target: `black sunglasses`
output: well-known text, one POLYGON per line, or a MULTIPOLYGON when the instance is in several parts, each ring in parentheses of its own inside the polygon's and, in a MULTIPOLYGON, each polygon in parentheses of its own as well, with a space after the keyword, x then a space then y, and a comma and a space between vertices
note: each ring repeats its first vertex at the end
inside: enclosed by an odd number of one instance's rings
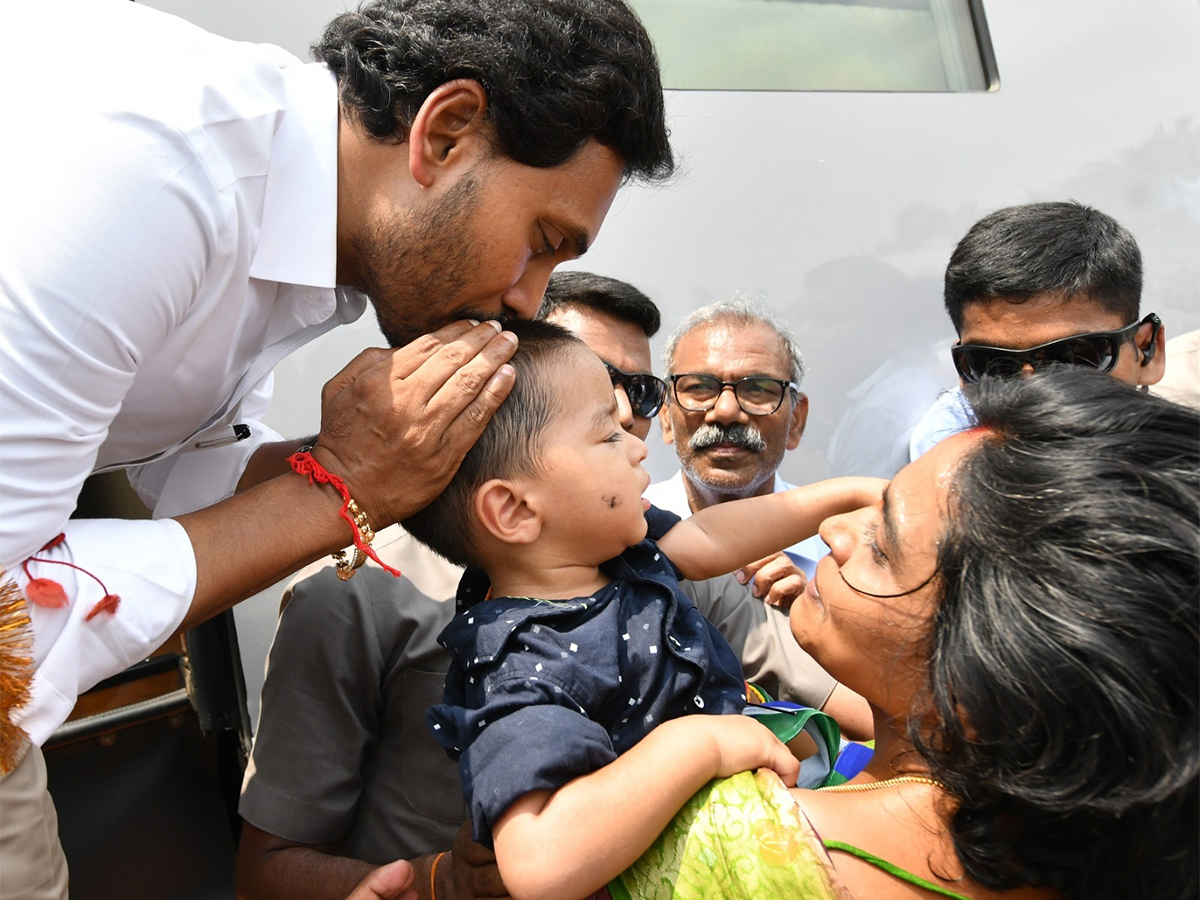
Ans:
POLYGON ((633 415, 645 418, 653 417, 661 408, 666 392, 666 385, 662 380, 649 373, 627 373, 606 362, 605 363, 613 386, 622 388, 629 400, 633 415))
MULTIPOLYGON (((1074 335, 1026 349, 1017 350, 974 344, 958 344, 950 350, 956 370, 964 383, 973 384, 985 375, 1002 378, 1009 378, 1019 375, 1027 365, 1036 370, 1052 364, 1083 365, 1109 373, 1115 366, 1122 344, 1133 339, 1139 329, 1147 323, 1152 324, 1151 348, 1162 323, 1154 313, 1150 313, 1140 321, 1118 330, 1074 335)), ((1149 362, 1153 351, 1148 349, 1142 363, 1149 362)))

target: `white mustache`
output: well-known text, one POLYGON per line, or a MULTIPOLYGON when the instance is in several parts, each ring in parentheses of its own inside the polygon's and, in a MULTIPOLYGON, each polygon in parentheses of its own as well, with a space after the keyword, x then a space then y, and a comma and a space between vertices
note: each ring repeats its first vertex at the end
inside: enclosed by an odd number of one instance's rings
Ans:
POLYGON ((736 424, 725 426, 717 424, 705 424, 696 430, 689 440, 689 447, 693 450, 701 450, 720 444, 729 444, 754 452, 763 452, 766 448, 766 443, 756 426, 736 424))

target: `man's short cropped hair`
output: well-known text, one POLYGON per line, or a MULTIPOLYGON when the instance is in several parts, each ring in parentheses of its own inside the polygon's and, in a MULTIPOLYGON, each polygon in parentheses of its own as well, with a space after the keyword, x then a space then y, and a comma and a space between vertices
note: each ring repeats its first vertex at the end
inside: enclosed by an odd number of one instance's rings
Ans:
POLYGON ((545 318, 555 310, 572 305, 583 306, 640 328, 649 339, 657 333, 661 325, 661 315, 653 301, 637 288, 623 281, 582 271, 566 271, 552 273, 536 318, 545 318))
POLYGON ((446 489, 425 508, 400 523, 416 539, 457 566, 478 567, 480 563, 475 538, 473 500, 476 490, 490 479, 535 476, 541 471, 543 433, 563 408, 564 398, 569 396, 560 379, 560 366, 570 351, 587 346, 570 332, 553 323, 536 320, 513 320, 504 326, 519 338, 518 349, 510 361, 517 373, 512 391, 493 415, 446 489))
POLYGON ((369 0, 356 11, 336 16, 311 50, 337 77, 342 105, 377 139, 403 142, 419 108, 436 87, 459 78, 480 82, 488 97, 486 116, 498 149, 518 163, 545 168, 565 163, 591 138, 615 151, 622 158, 625 176, 657 181, 673 172, 659 68, 651 41, 636 14, 621 0, 369 0))
POLYGON ((664 365, 667 376, 675 374, 674 361, 677 346, 684 336, 699 327, 728 322, 738 325, 762 324, 774 331, 780 340, 789 365, 789 379, 797 384, 801 383, 805 371, 803 358, 799 344, 784 321, 772 313, 759 301, 747 297, 736 296, 708 304, 695 310, 682 320, 669 337, 663 352, 664 365))
POLYGON ((1062 293, 1064 300, 1085 299, 1131 323, 1138 318, 1142 285, 1142 258, 1132 234, 1107 214, 1074 201, 1035 203, 1004 208, 987 215, 973 226, 955 248, 944 276, 944 305, 958 333, 962 334, 964 305, 994 297, 1017 303, 1043 293, 1062 293))

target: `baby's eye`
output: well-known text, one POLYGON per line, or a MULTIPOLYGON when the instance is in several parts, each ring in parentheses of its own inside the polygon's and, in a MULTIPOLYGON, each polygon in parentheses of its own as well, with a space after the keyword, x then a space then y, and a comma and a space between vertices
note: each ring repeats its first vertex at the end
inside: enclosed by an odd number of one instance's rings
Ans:
POLYGON ((616 443, 621 441, 624 436, 624 431, 620 430, 613 433, 604 441, 608 443, 616 443))

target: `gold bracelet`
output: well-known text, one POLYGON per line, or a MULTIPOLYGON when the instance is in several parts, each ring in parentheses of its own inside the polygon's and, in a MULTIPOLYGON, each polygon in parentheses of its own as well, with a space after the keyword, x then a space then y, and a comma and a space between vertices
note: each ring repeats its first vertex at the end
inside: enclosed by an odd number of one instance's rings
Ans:
POLYGON ((435 858, 431 867, 430 880, 430 900, 436 900, 436 889, 435 880, 437 867, 442 858, 449 851, 441 851, 435 858))
POLYGON ((399 570, 384 563, 370 547, 375 535, 365 513, 351 497, 348 488, 342 479, 330 473, 308 452, 301 451, 289 457, 288 462, 296 473, 308 478, 310 484, 316 483, 329 484, 342 496, 344 502, 338 515, 351 526, 354 532, 354 554, 348 559, 344 550, 332 554, 336 564, 336 575, 343 581, 349 580, 368 558, 374 559, 384 570, 397 577, 401 574, 399 570))
MULTIPOLYGON (((338 551, 332 555, 335 563, 337 577, 341 580, 346 581, 353 577, 357 570, 365 564, 368 555, 356 545, 352 557, 348 558, 345 551, 338 551)), ((369 546, 373 540, 375 536, 365 514, 353 499, 349 499, 347 503, 347 511, 352 522, 357 531, 363 546, 369 546)))

